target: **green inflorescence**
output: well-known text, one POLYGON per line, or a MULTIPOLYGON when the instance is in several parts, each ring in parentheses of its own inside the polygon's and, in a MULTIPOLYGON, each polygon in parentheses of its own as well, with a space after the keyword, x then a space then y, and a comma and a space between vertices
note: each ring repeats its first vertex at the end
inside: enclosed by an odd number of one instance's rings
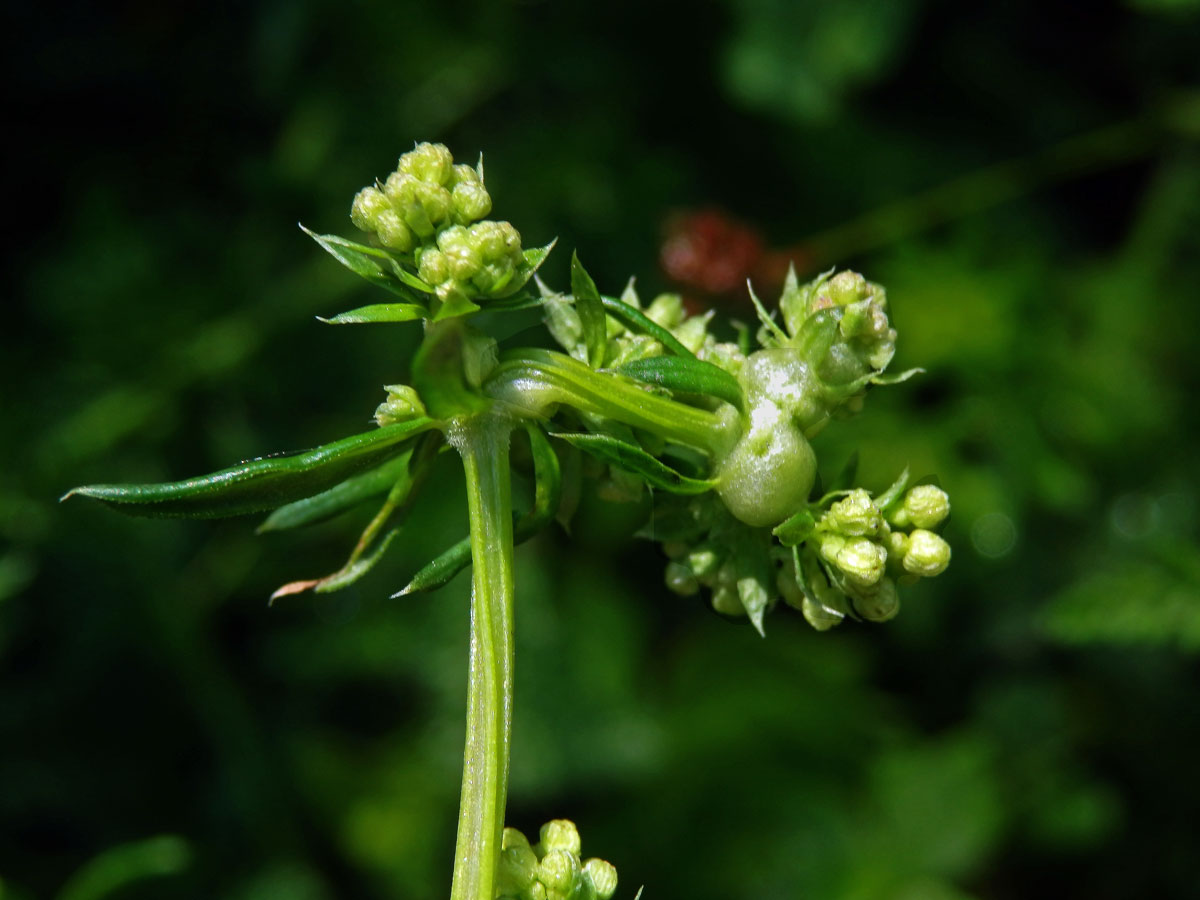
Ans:
POLYGON ((453 448, 463 459, 472 533, 420 569, 400 594, 434 590, 473 563, 468 729, 452 900, 607 900, 616 890, 616 870, 601 859, 581 859, 578 832, 566 819, 547 823, 533 847, 517 830, 501 828, 506 797, 513 668, 513 547, 554 522, 570 520, 583 477, 595 477, 608 499, 637 500, 654 490, 652 514, 641 534, 663 543, 668 588, 681 595, 706 594, 719 613, 747 617, 761 633, 765 614, 782 600, 821 632, 850 617, 880 623, 899 611, 898 586, 941 574, 950 562, 950 545, 936 533, 951 511, 947 493, 929 480, 911 484, 907 472, 878 494, 855 485, 853 464, 824 486, 813 440, 831 422, 860 412, 868 387, 902 382, 918 370, 887 376, 897 340, 883 289, 853 272, 826 273, 805 284, 790 270, 774 317, 751 293, 760 321, 755 349, 747 328, 732 342, 713 333, 713 314, 689 315, 679 295, 661 294, 644 307, 631 282, 620 297, 603 296, 576 256, 572 260, 570 293, 524 289, 552 247, 521 251, 521 235, 507 222, 494 221, 481 167, 457 166, 445 146, 426 143, 403 155, 387 180, 358 192, 351 209, 352 222, 369 235, 371 245, 309 232, 342 266, 391 294, 391 299, 324 320, 336 324, 424 321, 425 329, 408 384, 391 384, 374 417, 379 428, 297 454, 256 459, 204 477, 160 485, 92 485, 71 491, 137 515, 205 517, 274 510, 261 529, 275 531, 312 524, 372 500, 380 504, 343 567, 330 575, 286 584, 275 596, 342 589, 366 575, 393 545, 440 452, 453 448), (564 350, 504 348, 470 320, 483 306, 499 311, 540 306, 549 332, 564 350), (509 458, 528 461, 534 488, 525 512, 514 514, 509 458), (509 454, 515 434, 522 452, 509 454))

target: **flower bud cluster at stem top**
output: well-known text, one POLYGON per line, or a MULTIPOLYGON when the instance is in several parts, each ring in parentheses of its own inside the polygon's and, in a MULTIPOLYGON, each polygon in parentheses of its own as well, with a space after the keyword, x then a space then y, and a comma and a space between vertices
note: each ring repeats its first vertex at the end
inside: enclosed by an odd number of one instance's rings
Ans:
POLYGON ((539 843, 532 845, 521 832, 513 828, 504 828, 497 882, 497 900, 608 900, 616 893, 617 873, 613 865, 596 857, 581 861, 581 841, 574 823, 564 819, 549 821, 541 827, 539 843))
POLYGON ((383 182, 360 190, 351 206, 351 219, 358 228, 368 233, 375 244, 412 259, 419 277, 442 302, 496 297, 510 285, 523 260, 520 235, 509 222, 485 220, 493 205, 480 168, 454 163, 449 150, 441 144, 421 143, 400 158, 397 167, 383 182))

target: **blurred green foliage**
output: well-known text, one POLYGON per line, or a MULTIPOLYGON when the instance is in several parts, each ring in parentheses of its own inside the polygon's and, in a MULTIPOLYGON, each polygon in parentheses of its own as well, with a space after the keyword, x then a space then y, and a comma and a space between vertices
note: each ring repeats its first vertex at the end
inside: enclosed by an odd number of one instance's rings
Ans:
MULTIPOLYGON (((404 377, 414 328, 324 328, 312 319, 372 299, 293 226, 349 233, 349 198, 414 140, 443 140, 464 158, 483 149, 496 203, 535 245, 560 237, 545 278, 564 286, 570 248, 579 246, 606 291, 637 273, 645 293, 668 286, 654 260, 663 224, 675 209, 721 205, 812 270, 851 264, 887 286, 901 336, 897 367, 925 366, 927 376, 869 399, 870 414, 816 441, 828 475, 857 447, 866 484, 883 488, 902 466, 939 474, 955 500, 950 572, 910 594, 896 622, 817 635, 796 616, 772 616, 766 641, 666 592, 654 548, 628 540, 639 513, 586 496, 573 536, 549 535, 518 551, 518 674, 510 823, 523 828, 565 814, 646 898, 1187 898, 1200 882, 1200 786, 1193 761, 1200 736, 1200 558, 1196 464, 1200 271, 1200 24, 1195 3, 734 2, 719 4, 264 2, 230 5, 79 4, 13 9, 5 56, 14 117, 6 187, 17 228, 6 240, 9 304, 0 344, 0 872, 5 897, 78 896, 69 888, 152 834, 181 835, 154 879, 115 884, 109 896, 294 900, 444 897, 449 881, 463 726, 467 586, 461 577, 435 598, 386 599, 426 559, 465 532, 464 504, 450 459, 392 560, 354 590, 265 606, 279 583, 335 569, 355 522, 331 521, 298 538, 254 537, 252 523, 148 522, 54 500, 73 483, 175 478, 362 430, 386 385, 404 377)), ((743 297, 716 298, 731 316, 750 317, 743 297)))

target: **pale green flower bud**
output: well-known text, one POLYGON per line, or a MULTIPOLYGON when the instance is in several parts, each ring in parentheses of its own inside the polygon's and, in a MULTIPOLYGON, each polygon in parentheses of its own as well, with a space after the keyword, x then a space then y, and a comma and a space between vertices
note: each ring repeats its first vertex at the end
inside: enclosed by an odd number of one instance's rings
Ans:
POLYGON ((891 514, 891 518, 894 524, 903 527, 911 525, 921 529, 932 529, 941 524, 950 512, 949 498, 945 491, 933 485, 917 485, 909 490, 905 496, 901 507, 891 514))
POLYGON ((677 326, 673 330, 674 336, 688 349, 695 353, 704 345, 707 335, 707 327, 715 312, 711 310, 705 314, 687 317, 677 326))
POLYGON ((541 882, 535 881, 528 890, 524 896, 523 894, 521 900, 547 900, 548 896, 547 890, 541 882))
POLYGON ((833 276, 824 286, 823 294, 836 306, 845 306, 871 296, 871 286, 861 274, 849 270, 845 270, 833 276))
POLYGON ((888 552, 888 557, 890 561, 894 560, 898 565, 908 552, 909 546, 909 536, 903 532, 888 530, 884 537, 884 542, 888 552))
POLYGON ((840 570, 852 583, 865 587, 875 584, 883 575, 888 553, 883 546, 867 538, 859 537, 846 539, 838 535, 826 535, 820 539, 820 552, 823 558, 840 570))
POLYGON ((402 155, 398 162, 397 171, 414 176, 419 180, 442 186, 450 181, 453 170, 453 157, 445 145, 425 142, 419 144, 411 151, 402 155))
POLYGON ((463 226, 455 225, 442 230, 437 237, 437 245, 446 258, 451 278, 459 282, 466 282, 479 272, 483 264, 483 259, 475 245, 470 239, 468 232, 463 226))
POLYGON ((506 241, 510 237, 497 221, 482 221, 470 226, 467 231, 470 241, 478 250, 483 258, 491 261, 506 258, 508 254, 506 241))
POLYGON ((537 879, 545 887, 548 900, 568 900, 575 889, 580 876, 580 866, 578 857, 567 849, 553 849, 547 851, 538 864, 537 879))
POLYGON ((718 553, 716 549, 710 545, 702 545, 689 552, 687 556, 687 567, 698 577, 704 578, 716 573, 722 560, 722 555, 718 553))
POLYGON ((597 900, 609 900, 615 893, 618 882, 617 870, 610 862, 597 858, 590 858, 583 864, 582 873, 594 889, 597 900))
POLYGON ((539 834, 541 844, 546 851, 557 850, 563 850, 578 856, 581 851, 581 838, 575 825, 572 821, 564 819, 555 819, 542 825, 539 834))
POLYGON ((676 294, 659 294, 645 310, 647 317, 668 330, 675 328, 683 321, 685 314, 681 295, 676 294))
POLYGON ((461 183, 476 184, 481 184, 482 181, 475 167, 465 164, 454 164, 450 182, 447 187, 455 187, 461 183))
POLYGON ((873 503, 867 491, 861 488, 851 491, 845 498, 833 503, 822 524, 830 529, 847 536, 876 536, 883 526, 883 519, 879 510, 873 503))
POLYGON ((903 567, 909 573, 923 577, 933 577, 942 573, 947 567, 951 558, 951 549, 948 543, 935 533, 922 529, 916 529, 910 533, 908 553, 903 557, 903 567))
POLYGON ((376 409, 375 418, 377 422, 381 427, 425 415, 426 411, 417 393, 412 387, 405 385, 389 385, 384 387, 388 392, 387 400, 376 409))
POLYGON ((386 211, 391 211, 391 206, 386 196, 377 187, 365 187, 355 196, 351 209, 351 220, 356 227, 365 232, 372 232, 376 230, 376 221, 379 215, 386 211))
POLYGON ((415 244, 415 237, 396 211, 390 207, 381 212, 376 219, 376 236, 380 244, 387 249, 405 253, 411 251, 415 244))
POLYGON ((454 186, 452 191, 453 213, 454 222, 465 224, 484 218, 492 210, 492 201, 489 193, 481 182, 467 182, 463 181, 454 186))
POLYGON ((869 589, 851 589, 855 609, 864 619, 874 622, 884 622, 896 616, 900 608, 900 601, 895 582, 891 578, 885 577, 869 589))
POLYGON ((519 895, 530 888, 535 882, 538 865, 538 860, 524 835, 518 830, 506 827, 503 832, 501 853, 497 874, 497 891, 502 895, 519 895))
POLYGON ((737 579, 732 565, 726 563, 716 573, 712 591, 711 604, 714 610, 725 615, 736 616, 746 616, 746 610, 741 600, 737 584, 737 579))
POLYGON ((695 574, 683 563, 672 561, 667 564, 665 572, 665 583, 669 590, 680 596, 691 596, 699 591, 699 583, 695 574))
POLYGON ((801 605, 801 612, 806 620, 815 630, 823 632, 841 623, 844 618, 842 614, 828 608, 808 596, 804 596, 801 605))
POLYGON ((418 274, 421 280, 432 286, 440 285, 450 279, 450 266, 445 254, 434 248, 426 248, 420 252, 417 260, 418 268, 418 274))

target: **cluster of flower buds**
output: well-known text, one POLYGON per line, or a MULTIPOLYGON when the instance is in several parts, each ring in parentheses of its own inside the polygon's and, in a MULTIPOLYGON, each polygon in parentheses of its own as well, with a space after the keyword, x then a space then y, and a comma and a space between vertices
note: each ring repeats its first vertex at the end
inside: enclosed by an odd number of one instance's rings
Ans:
MULTIPOLYGON (((714 311, 698 315, 687 314, 681 295, 670 293, 659 294, 644 307, 631 280, 619 298, 622 302, 644 313, 646 317, 669 332, 686 348, 700 359, 720 366, 736 375, 746 358, 735 343, 720 342, 707 330, 714 311)), ((568 354, 586 363, 588 351, 584 341, 582 323, 571 299, 566 295, 551 291, 539 280, 547 328, 568 354)), ((607 345, 602 365, 608 368, 615 368, 634 361, 662 356, 667 352, 660 341, 649 335, 635 332, 611 316, 606 316, 607 345)))
POLYGON ((497 900, 608 900, 614 895, 617 885, 617 872, 612 864, 596 857, 581 861, 581 839, 572 821, 559 819, 548 822, 540 828, 540 841, 532 846, 520 830, 504 828, 497 887, 497 900))
POLYGON ((951 560, 951 546, 932 530, 946 519, 950 507, 947 493, 933 485, 919 485, 906 492, 899 502, 881 507, 864 489, 855 489, 836 502, 818 519, 814 532, 800 555, 801 570, 796 581, 802 587, 801 610, 812 625, 821 631, 837 623, 851 611, 869 621, 885 621, 897 615, 900 603, 896 585, 942 574, 951 560))
POLYGON ((941 574, 951 561, 951 546, 934 531, 950 513, 948 494, 929 483, 913 487, 904 494, 874 498, 864 489, 851 490, 825 510, 811 508, 803 537, 789 535, 785 525, 772 532, 762 529, 747 529, 719 511, 710 497, 688 498, 683 515, 695 524, 692 533, 663 541, 669 559, 665 575, 668 589, 688 597, 706 587, 714 610, 730 616, 748 616, 761 632, 763 614, 780 599, 801 612, 815 629, 825 631, 848 616, 882 623, 899 613, 898 585, 941 574))
POLYGON ((821 358, 812 360, 822 381, 832 386, 851 383, 872 372, 880 372, 888 366, 894 354, 897 335, 888 318, 886 293, 880 285, 869 282, 859 273, 847 270, 833 274, 832 270, 802 286, 791 269, 788 276, 779 304, 785 327, 791 336, 790 345, 797 346, 824 330, 828 321, 837 326, 830 330, 829 347, 821 347, 821 358))
POLYGON ((373 243, 408 258, 410 254, 419 276, 443 303, 456 299, 496 297, 511 281, 522 261, 520 235, 510 223, 485 220, 492 207, 491 198, 484 184, 482 168, 454 163, 449 150, 441 144, 422 143, 399 158, 397 169, 383 182, 360 190, 352 203, 351 218, 356 227, 369 234, 373 243))
POLYGON ((424 416, 427 412, 415 389, 407 385, 388 385, 384 387, 388 394, 387 399, 377 407, 374 417, 378 425, 382 427, 424 416))

